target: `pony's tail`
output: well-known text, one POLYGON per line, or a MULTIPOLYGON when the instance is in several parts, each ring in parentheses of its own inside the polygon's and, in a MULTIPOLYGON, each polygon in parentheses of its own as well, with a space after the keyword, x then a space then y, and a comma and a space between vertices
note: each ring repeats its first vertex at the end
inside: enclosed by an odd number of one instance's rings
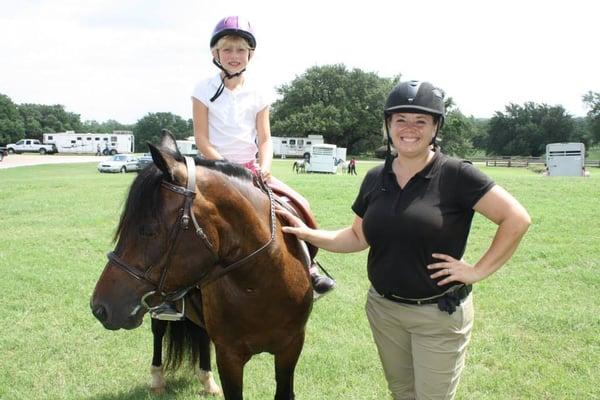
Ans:
POLYGON ((201 346, 204 341, 206 334, 203 329, 186 319, 181 321, 172 321, 168 323, 165 337, 167 345, 165 361, 164 365, 166 369, 176 370, 182 365, 183 361, 187 358, 192 368, 198 365, 201 350, 201 346))

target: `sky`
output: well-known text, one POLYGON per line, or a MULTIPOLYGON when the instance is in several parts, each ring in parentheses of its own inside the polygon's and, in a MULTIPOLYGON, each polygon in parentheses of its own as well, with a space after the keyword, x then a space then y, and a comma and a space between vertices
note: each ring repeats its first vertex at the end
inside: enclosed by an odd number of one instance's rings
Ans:
POLYGON ((0 91, 15 103, 62 104, 66 110, 80 115, 82 121, 93 120, 101 122, 111 119, 130 125, 149 113, 171 112, 185 119, 191 118, 191 93, 196 81, 219 72, 211 62, 209 42, 213 28, 220 19, 229 15, 241 15, 249 19, 256 29, 257 50, 248 70, 275 95, 276 88, 290 83, 312 66, 339 63, 384 77, 402 76, 402 80, 428 80, 443 89, 465 115, 486 118, 503 111, 509 103, 522 104, 529 101, 551 105, 562 105, 572 116, 584 116, 587 111, 581 97, 589 91, 600 92, 600 37, 598 25, 600 2, 591 0, 547 1, 527 0, 418 0, 361 0, 243 1, 163 0, 0 0, 0 91))

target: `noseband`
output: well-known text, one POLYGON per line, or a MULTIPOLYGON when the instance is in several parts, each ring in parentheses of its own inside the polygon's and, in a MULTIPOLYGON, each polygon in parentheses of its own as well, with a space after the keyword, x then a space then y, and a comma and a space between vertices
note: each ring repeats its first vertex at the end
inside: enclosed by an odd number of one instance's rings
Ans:
POLYGON ((215 260, 213 265, 219 264, 219 257, 215 248, 198 222, 191 208, 196 195, 196 165, 191 157, 185 157, 186 166, 188 175, 186 188, 166 181, 161 182, 162 187, 184 197, 184 201, 177 220, 170 231, 168 248, 159 281, 156 283, 149 278, 149 274, 154 267, 150 266, 141 270, 130 265, 123 260, 112 251, 107 254, 108 260, 113 264, 125 272, 131 277, 154 288, 142 296, 141 303, 148 311, 152 311, 160 307, 160 305, 153 307, 147 304, 147 299, 152 296, 158 296, 165 301, 174 302, 184 297, 192 288, 202 286, 219 278, 242 266, 260 253, 273 243, 275 238, 275 224, 274 197, 271 188, 263 182, 261 178, 255 176, 255 184, 268 194, 270 202, 270 238, 266 243, 253 252, 213 273, 209 276, 210 271, 206 271, 199 280, 189 286, 184 287, 168 293, 164 292, 164 287, 168 270, 169 270, 171 253, 181 230, 188 230, 191 219, 195 232, 205 246, 212 254, 215 260))

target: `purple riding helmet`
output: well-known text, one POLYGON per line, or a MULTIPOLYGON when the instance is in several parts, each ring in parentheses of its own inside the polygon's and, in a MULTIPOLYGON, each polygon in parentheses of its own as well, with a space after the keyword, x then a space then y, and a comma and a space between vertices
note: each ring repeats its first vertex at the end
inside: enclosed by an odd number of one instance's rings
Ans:
POLYGON ((221 37, 228 35, 235 35, 244 38, 249 44, 252 49, 256 49, 256 40, 254 35, 254 31, 249 21, 240 16, 228 16, 219 21, 213 31, 210 42, 211 49, 218 41, 221 37))

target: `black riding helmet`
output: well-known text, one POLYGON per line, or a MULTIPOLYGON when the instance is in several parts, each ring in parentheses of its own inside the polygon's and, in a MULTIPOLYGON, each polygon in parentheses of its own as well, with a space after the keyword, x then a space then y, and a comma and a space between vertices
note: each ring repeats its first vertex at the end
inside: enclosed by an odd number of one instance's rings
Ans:
POLYGON ((444 95, 442 91, 428 82, 413 81, 402 82, 392 89, 387 99, 384 110, 384 115, 386 119, 394 113, 401 112, 426 113, 438 118, 440 122, 438 130, 443 126, 445 112, 444 99, 444 95))
MULTIPOLYGON (((436 144, 436 137, 444 122, 445 111, 444 98, 443 92, 428 82, 424 82, 413 80, 411 81, 402 82, 395 86, 389 94, 384 107, 385 128, 387 136, 387 152, 385 166, 387 168, 391 168, 391 163, 394 157, 391 150, 391 141, 388 124, 388 120, 391 115, 398 112, 422 113, 432 115, 438 122, 435 134, 431 142, 435 150, 436 144)), ((382 190, 386 190, 385 183, 382 183, 382 190)))
POLYGON ((403 82, 394 87, 388 96, 384 109, 385 126, 388 140, 388 153, 391 154, 391 139, 389 134, 388 119, 392 114, 399 112, 426 113, 433 116, 438 122, 435 134, 431 143, 436 147, 436 137, 444 122, 445 111, 444 98, 444 94, 440 89, 435 87, 431 83, 412 80, 411 81, 403 82))

